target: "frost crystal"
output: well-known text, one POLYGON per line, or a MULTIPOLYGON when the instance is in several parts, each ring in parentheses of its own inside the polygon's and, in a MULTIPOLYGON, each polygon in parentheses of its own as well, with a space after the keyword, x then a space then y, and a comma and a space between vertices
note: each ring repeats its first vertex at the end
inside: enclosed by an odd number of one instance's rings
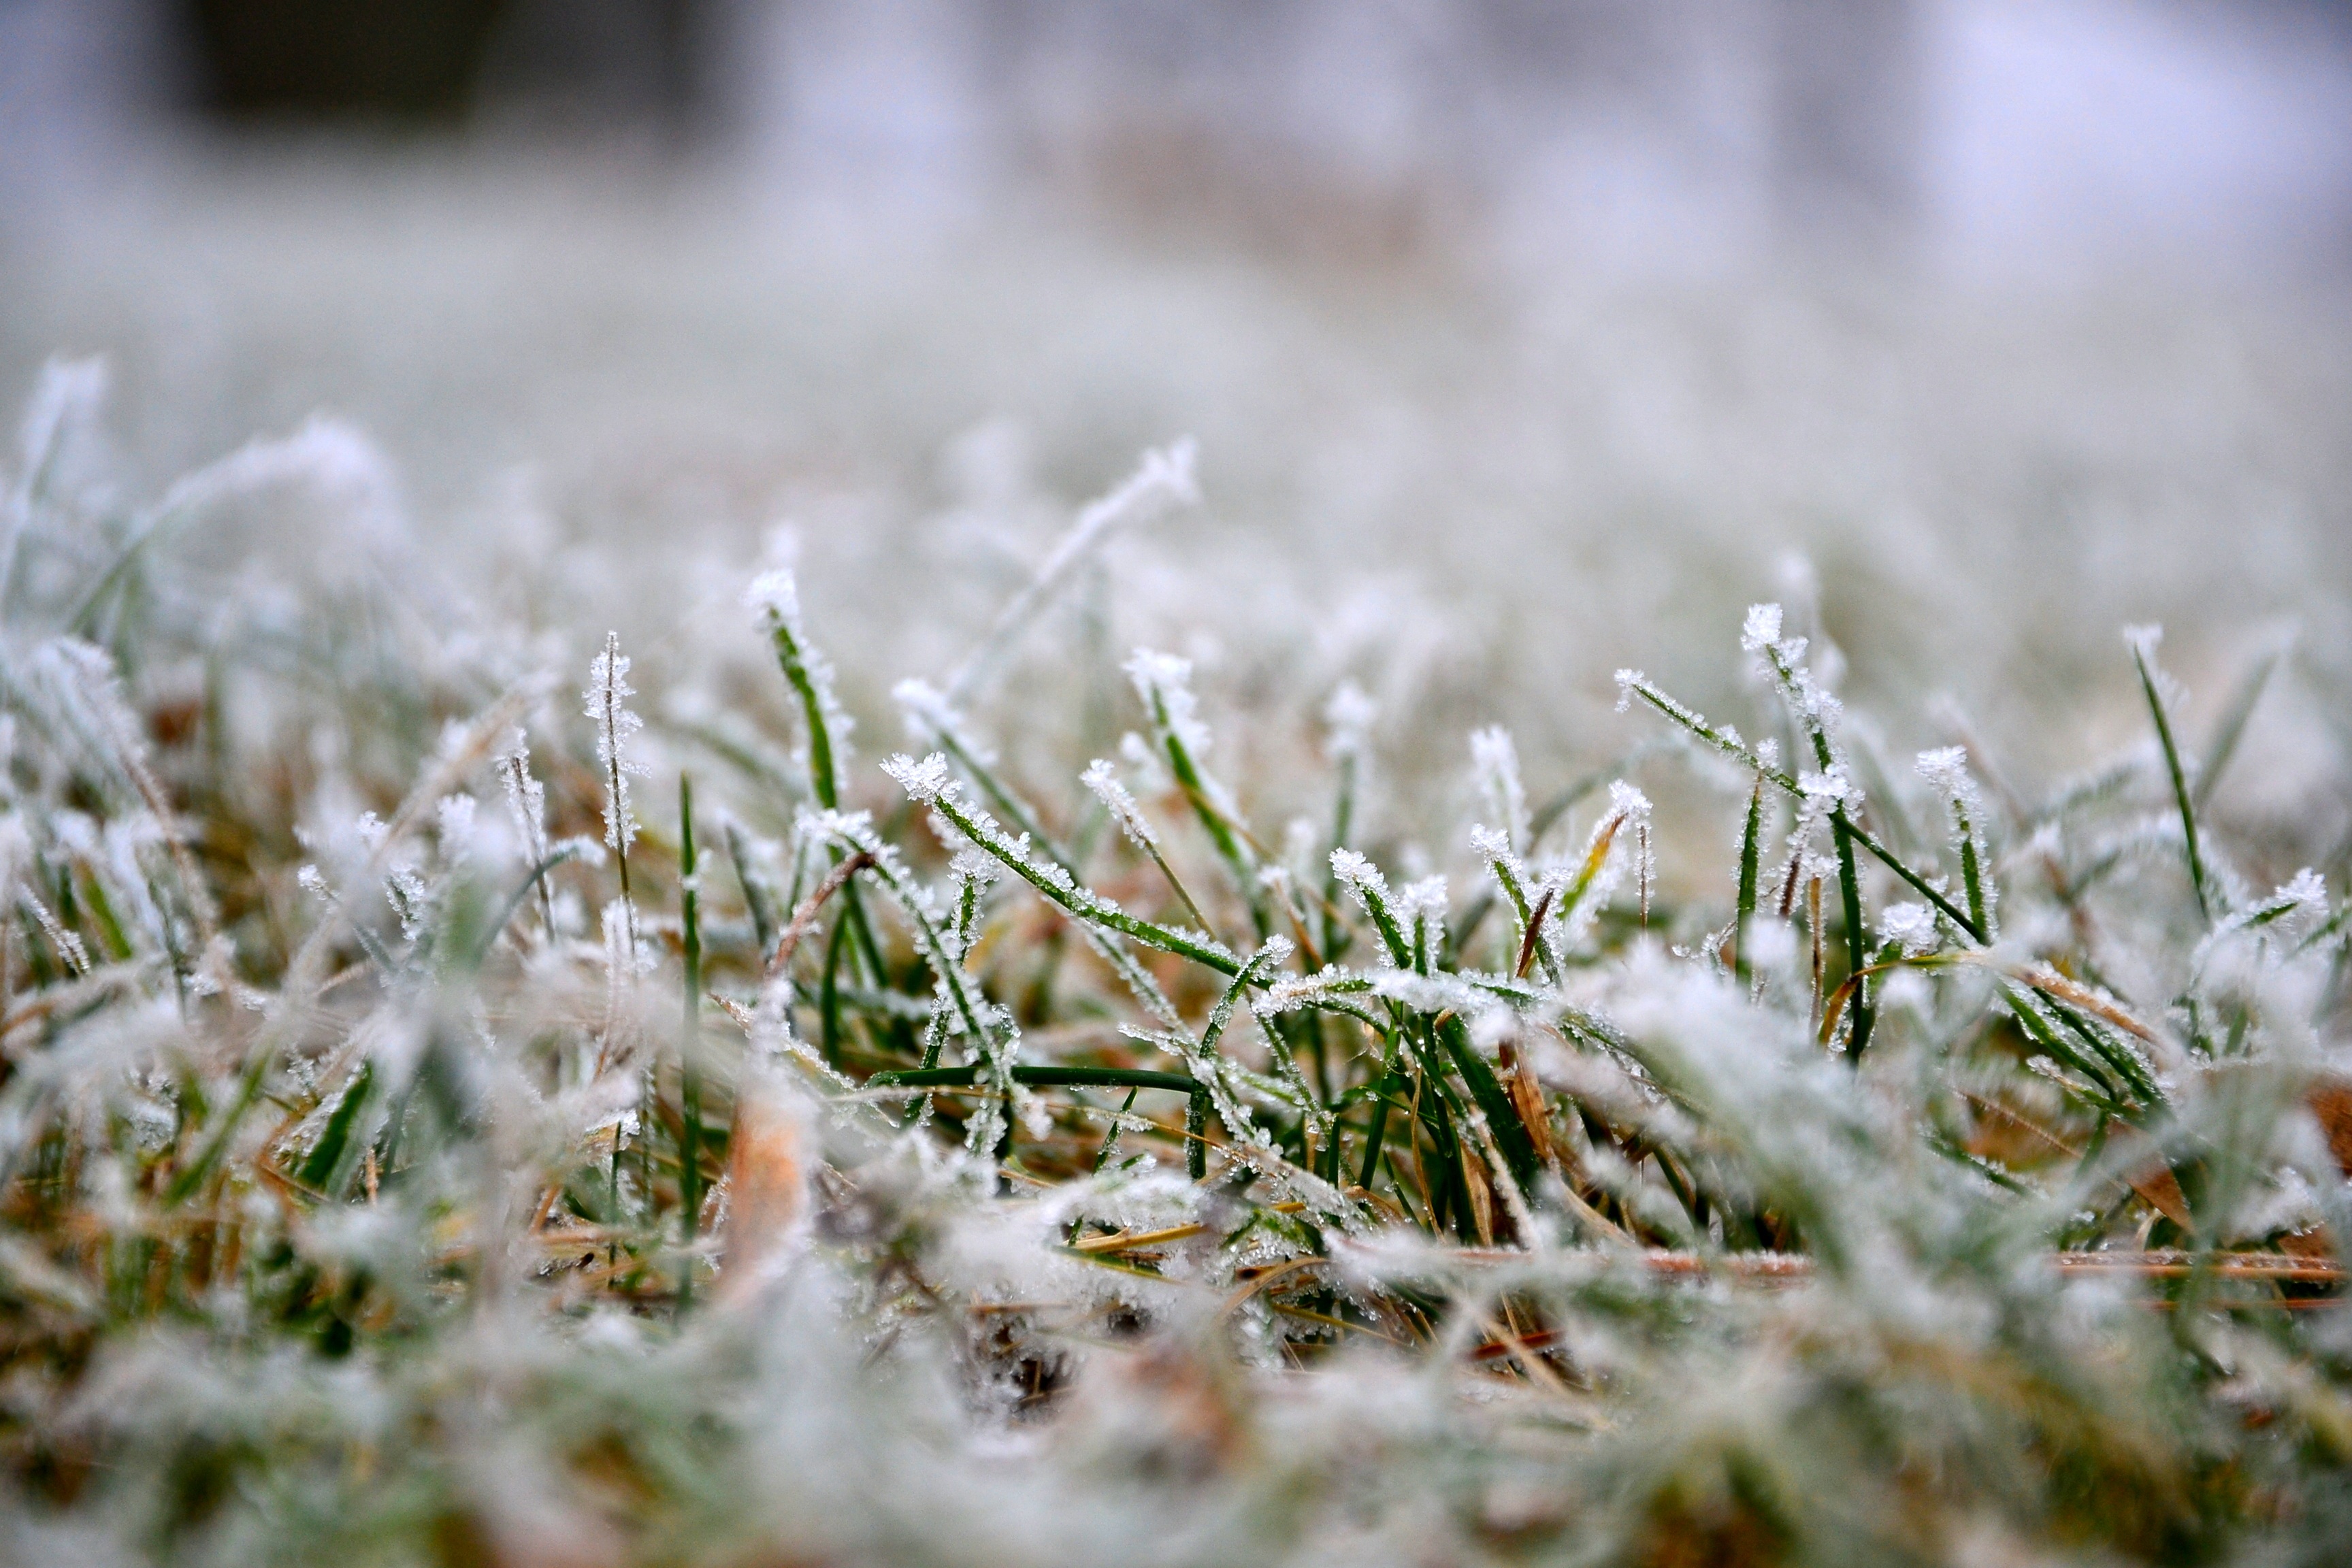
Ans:
POLYGON ((1209 751, 1212 738, 1208 727, 1196 716, 1197 700, 1191 688, 1192 663, 1183 658, 1139 647, 1123 666, 1147 711, 1196 757, 1209 751))
POLYGON ((525 733, 518 728, 509 751, 499 759, 497 766, 518 834, 532 866, 544 862, 550 855, 546 833, 544 788, 530 773, 530 754, 525 733))
MULTIPOLYGON (((1961 866, 1971 900, 1979 903, 1988 928, 1996 927, 1997 882, 1990 874, 1990 863, 1982 832, 1986 815, 1981 795, 1967 766, 1967 751, 1956 746, 1918 752, 1916 762, 1917 771, 1942 796, 1949 817, 1949 850, 1961 866)), ((1995 931, 1990 928, 1985 934, 1990 938, 1995 931)))
POLYGON ((1637 788, 1622 779, 1611 782, 1612 819, 1622 826, 1632 826, 1634 835, 1633 866, 1637 883, 1637 893, 1643 919, 1646 921, 1655 877, 1655 865, 1652 841, 1652 802, 1637 788))
POLYGON ((444 798, 436 804, 437 837, 443 859, 452 863, 466 858, 472 853, 475 846, 477 801, 470 795, 454 795, 444 798))
POLYGON ((1150 851, 1159 845, 1156 831, 1142 813, 1136 800, 1118 777, 1112 763, 1097 758, 1085 770, 1080 781, 1097 796, 1126 836, 1139 848, 1150 851))
POLYGON ((1368 892, 1384 898, 1388 890, 1384 876, 1362 854, 1340 847, 1332 851, 1329 857, 1330 868, 1335 878, 1360 896, 1368 892))
POLYGON ((777 653, 787 678, 805 701, 814 705, 814 721, 823 726, 825 776, 818 777, 818 749, 814 732, 803 739, 803 757, 811 771, 811 786, 820 801, 835 800, 851 756, 850 738, 856 726, 837 698, 832 664, 810 640, 803 624, 795 577, 790 570, 779 569, 760 574, 746 591, 745 601, 777 644, 777 653))
POLYGON ((628 739, 642 728, 642 720, 625 704, 635 692, 626 679, 632 660, 620 653, 617 632, 608 633, 604 648, 592 662, 588 685, 583 691, 583 711, 596 725, 596 752, 606 792, 604 846, 624 855, 638 831, 631 805, 629 779, 632 774, 643 775, 646 770, 628 761, 625 750, 628 739))
POLYGON ((922 805, 932 805, 952 787, 952 780, 947 760, 943 754, 934 751, 919 762, 905 753, 895 754, 881 764, 885 773, 902 787, 911 799, 922 805))
POLYGON ((1447 880, 1442 874, 1415 879, 1398 891, 1396 907, 1399 912, 1408 918, 1443 921, 1449 908, 1447 880))
POLYGON ((2303 913, 2311 916, 2324 915, 2326 908, 2326 891, 2324 880, 2315 869, 2307 867, 2298 871, 2291 879, 2277 889, 2274 898, 2295 904, 2303 913))
POLYGON ((775 569, 756 576, 745 592, 742 602, 763 617, 781 622, 798 636, 800 618, 800 608, 794 573, 788 569, 775 569))
POLYGON ((1752 605, 1748 611, 1741 637, 1741 648, 1748 653, 1757 654, 1780 641, 1783 615, 1781 605, 1776 603, 1752 605))
POLYGON ((1809 802, 1821 802, 1824 808, 1839 805, 1857 805, 1862 796, 1844 767, 1841 763, 1825 772, 1801 773, 1797 781, 1800 792, 1809 802))
POLYGON ((1907 956, 1918 956, 1933 952, 1937 944, 1937 924, 1933 911, 1924 903, 1902 902, 1890 905, 1883 911, 1880 921, 1880 932, 1883 940, 1898 943, 1907 956))
POLYGON ((1974 794, 1974 785, 1966 770, 1967 754, 1964 747, 1955 746, 1918 752, 1916 762, 1916 771, 1948 798, 1974 794))
POLYGON ((1361 756, 1366 750, 1370 728, 1377 716, 1377 706, 1355 681, 1342 680, 1327 700, 1321 713, 1328 731, 1327 752, 1333 760, 1361 756))
POLYGON ((1623 668, 1615 671, 1614 679, 1619 692, 1614 710, 1621 713, 1627 711, 1636 692, 1647 684, 1647 679, 1643 672, 1636 668, 1623 668))

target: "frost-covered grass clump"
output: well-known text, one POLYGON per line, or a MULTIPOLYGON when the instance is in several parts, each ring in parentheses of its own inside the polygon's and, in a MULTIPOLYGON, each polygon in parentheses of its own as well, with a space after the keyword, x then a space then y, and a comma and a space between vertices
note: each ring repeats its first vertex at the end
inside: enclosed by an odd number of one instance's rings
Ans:
POLYGON ((1469 731, 1445 800, 1399 801, 1381 778, 1392 726, 1354 686, 1309 694, 1322 732, 1284 736, 1202 694, 1183 657, 1035 647, 1103 539, 1198 499, 1189 447, 1150 455, 949 668, 892 671, 907 738, 858 746, 825 655, 826 584, 772 570, 698 640, 742 649, 695 692, 668 690, 603 627, 571 628, 568 669, 539 635, 462 619, 367 563, 292 595, 205 577, 187 547, 220 514, 296 485, 362 539, 388 490, 373 449, 335 426, 252 447, 147 500, 60 458, 97 417, 99 382, 68 367, 44 383, 7 479, 0 553, 5 753, 0 1421, 7 1548, 26 1561, 453 1563, 2333 1563, 2352 1526, 2352 1354, 2336 1244, 2352 1227, 2343 847, 2231 834, 2212 796, 2273 686, 2332 689, 2284 654, 2255 668, 2210 732, 2191 732, 2151 629, 2114 645, 2144 701, 2138 735, 2105 768, 2045 789, 2014 779, 1958 718, 1847 715, 1820 630, 1768 604, 1721 637, 1757 694, 1738 727, 1627 669, 1613 765, 1573 780, 1527 776, 1507 728, 1469 731), (993 730, 1066 702, 1092 710, 1057 770, 999 763, 993 730), (1906 760, 1881 734, 1943 731, 1906 760), (1410 837, 1467 802, 1442 842, 1410 837))

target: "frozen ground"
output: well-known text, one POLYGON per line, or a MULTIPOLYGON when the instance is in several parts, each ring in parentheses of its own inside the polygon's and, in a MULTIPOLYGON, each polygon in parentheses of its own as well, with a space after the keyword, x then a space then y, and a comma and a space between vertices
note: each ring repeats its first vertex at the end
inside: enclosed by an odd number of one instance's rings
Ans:
POLYGON ((1041 202, 957 220, 861 222, 596 165, 247 151, 90 187, 1 234, 0 384, 34 409, 0 479, 0 1560, 228 1563, 2331 1563, 2345 1532, 2352 1426, 2339 1239, 2352 1231, 2352 1062, 2345 1056, 2352 331, 2341 292, 2135 280, 1971 289, 1894 264, 1634 280, 1515 269, 1461 247, 1243 246, 1175 211, 1086 224, 1041 202), (1148 446, 1132 518, 1034 598, 1022 585, 1148 446))

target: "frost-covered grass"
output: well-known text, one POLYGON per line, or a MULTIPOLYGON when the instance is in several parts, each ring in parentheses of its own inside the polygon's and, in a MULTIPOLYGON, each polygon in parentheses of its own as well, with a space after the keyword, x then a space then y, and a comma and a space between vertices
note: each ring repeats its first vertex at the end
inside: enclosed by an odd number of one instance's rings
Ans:
MULTIPOLYGON (((979 616, 924 572, 749 563, 652 658, 554 594, 510 623, 408 561, 390 465, 349 426, 322 422, 146 489, 108 466, 100 374, 59 363, 37 389, 7 477, 0 561, 6 751, 0 1426, 8 1549, 30 1561, 892 1563, 2335 1561, 2352 1521, 2352 1349, 2335 1244, 2352 1226, 2345 983, 2344 689, 2325 651, 2265 650, 2218 706, 2185 704, 2152 628, 2099 632, 2133 722, 2085 697, 2079 725, 2116 738, 2108 762, 2051 783, 1992 747, 1953 704, 1849 713, 1847 664, 1810 604, 1761 605, 1705 634, 1709 711, 1629 668, 1619 707, 1568 690, 1597 770, 1528 768, 1507 727, 1547 686, 1500 652, 1492 686, 1382 708, 1267 630, 1255 689, 1210 687, 1192 658, 1111 643, 1121 539, 1201 525, 1194 448, 1155 450, 979 616), (904 740, 860 735, 824 647, 893 646, 860 618, 897 594, 913 665, 845 671, 861 692, 893 691, 904 740), (291 507, 331 543, 294 586, 206 541, 291 507), (2257 817, 2221 810, 2223 781, 2261 771, 2292 747, 2257 817)), ((1996 585, 1973 577, 1923 639, 2014 659, 1996 585)), ((1203 622, 1233 636, 1265 563, 1211 551, 1191 574, 1203 622)), ((2078 723, 2038 690, 1989 717, 2003 731, 2078 723)), ((1827 562, 1848 583, 1900 563, 1827 562)))

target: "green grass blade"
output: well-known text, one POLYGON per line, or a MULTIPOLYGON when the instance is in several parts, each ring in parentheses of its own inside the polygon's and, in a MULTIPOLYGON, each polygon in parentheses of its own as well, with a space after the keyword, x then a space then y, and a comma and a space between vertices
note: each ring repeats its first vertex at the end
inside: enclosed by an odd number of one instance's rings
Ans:
POLYGON ((332 1198, 339 1196, 347 1167, 346 1154, 351 1151, 352 1131, 370 1098, 374 1078, 373 1061, 363 1061, 352 1079, 313 1147, 295 1174, 300 1184, 332 1198))
POLYGON ((1041 865, 990 819, 973 810, 949 787, 921 773, 921 765, 908 762, 896 773, 904 785, 913 779, 909 793, 928 804, 964 836, 990 854, 1054 903, 1083 922, 1094 924, 1195 962, 1229 977, 1241 973, 1242 961, 1223 947, 1135 917, 1094 892, 1055 864, 1041 865))
POLYGON ((1743 988, 1752 980, 1748 934, 1757 906, 1763 815, 1763 779, 1759 776, 1754 784, 1745 818, 1740 846, 1733 934, 1735 978, 1743 988))
MULTIPOLYGON (((681 1127, 678 1148, 682 1243, 690 1249, 697 1237, 702 1194, 700 1163, 703 1139, 700 1058, 701 947, 699 922, 699 877, 694 835, 692 779, 681 774, 679 858, 684 987, 680 1052, 681 1127)), ((681 1309, 691 1303, 694 1267, 690 1257, 680 1263, 679 1302, 681 1309)))
POLYGON ((2214 912, 2200 847, 2195 804, 2159 686, 2153 658, 2155 633, 2143 631, 2129 638, 2130 649, 2142 689, 2156 728, 2183 830, 2185 856, 2193 893, 2201 918, 2210 924, 2214 912))
MULTIPOLYGON (((1802 798, 1803 792, 1794 775, 1767 763, 1733 732, 1717 728, 1653 685, 1636 671, 1625 670, 1619 677, 1627 700, 1638 699, 1696 738, 1740 763, 1745 770, 1753 773, 1793 797, 1802 798)), ((1990 941, 1987 929, 1859 824, 1850 821, 1844 826, 1853 844, 1872 856, 1979 943, 1990 941)))
MULTIPOLYGON (((1190 1096, 1201 1091, 1199 1080, 1188 1074, 1152 1069, 1022 1064, 1010 1069, 1013 1081, 1031 1088, 1157 1089, 1190 1096)), ((979 1086, 979 1064, 877 1072, 866 1081, 871 1088, 933 1089, 979 1086)))

